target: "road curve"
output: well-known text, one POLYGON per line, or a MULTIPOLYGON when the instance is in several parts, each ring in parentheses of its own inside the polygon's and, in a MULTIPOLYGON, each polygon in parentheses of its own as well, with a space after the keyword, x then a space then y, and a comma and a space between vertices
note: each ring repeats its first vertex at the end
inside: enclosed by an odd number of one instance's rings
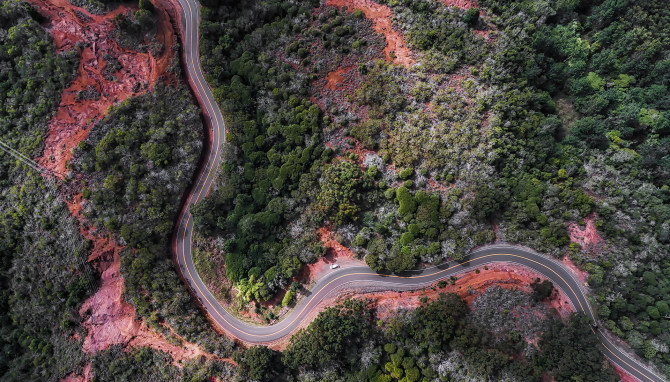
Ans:
MULTIPOLYGON (((303 298, 289 314, 276 324, 269 326, 256 326, 238 320, 223 308, 205 285, 196 271, 191 252, 193 220, 190 213, 190 205, 203 199, 211 187, 215 173, 221 162, 221 148, 225 126, 222 114, 205 79, 200 65, 198 36, 200 16, 198 0, 175 0, 180 18, 184 59, 190 84, 199 101, 206 119, 211 128, 211 145, 204 165, 201 170, 181 212, 173 243, 178 268, 189 287, 215 323, 232 336, 247 343, 272 343, 290 334, 324 298, 345 288, 349 287, 402 290, 416 289, 484 265, 497 262, 515 263, 528 268, 545 276, 568 297, 576 311, 583 312, 592 320, 596 318, 582 287, 567 268, 555 260, 519 247, 506 245, 494 245, 476 250, 467 256, 464 263, 448 262, 439 266, 398 275, 380 275, 365 267, 353 267, 334 270, 315 284, 307 297, 303 298)), ((595 331, 601 343, 601 349, 606 357, 641 381, 661 382, 665 380, 618 348, 606 337, 601 328, 595 331)))

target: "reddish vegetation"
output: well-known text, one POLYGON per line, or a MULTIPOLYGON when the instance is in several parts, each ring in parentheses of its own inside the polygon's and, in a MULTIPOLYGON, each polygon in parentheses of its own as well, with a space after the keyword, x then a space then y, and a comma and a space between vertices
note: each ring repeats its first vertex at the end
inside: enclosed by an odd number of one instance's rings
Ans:
POLYGON ((374 30, 384 35, 386 40, 386 46, 384 52, 388 60, 394 63, 410 67, 415 61, 412 57, 412 52, 404 43, 403 35, 399 32, 393 29, 391 20, 393 16, 392 11, 387 6, 378 4, 370 0, 327 0, 326 4, 331 6, 340 7, 346 7, 350 11, 360 9, 368 19, 372 20, 374 30))
POLYGON ((468 9, 476 6, 476 2, 469 0, 441 0, 445 5, 449 6, 453 6, 464 9, 468 9))
POLYGON ((585 218, 585 227, 583 230, 576 222, 569 225, 568 229, 571 241, 580 245, 583 251, 595 254, 599 253, 602 248, 604 241, 598 233, 594 223, 597 218, 597 214, 594 213, 585 218))
MULTIPOLYGON (((94 15, 79 7, 74 6, 63 0, 29 0, 39 11, 51 20, 51 34, 58 51, 77 49, 77 43, 82 43, 78 75, 63 93, 57 112, 50 122, 43 154, 37 161, 43 166, 59 172, 65 172, 67 162, 72 156, 71 150, 88 135, 88 129, 92 124, 101 119, 110 106, 152 88, 161 76, 166 76, 166 70, 173 56, 174 33, 166 12, 158 10, 159 24, 157 40, 166 47, 161 57, 155 58, 149 53, 139 53, 121 48, 110 35, 114 28, 112 21, 117 14, 127 12, 131 7, 124 5, 120 6, 115 10, 103 15, 94 15), (119 62, 122 68, 107 77, 104 73, 109 63, 103 58, 108 55, 119 62), (99 95, 98 99, 77 99, 78 92, 93 88, 99 95), (82 20, 79 15, 83 15, 90 20, 82 20)), ((176 78, 169 78, 173 83, 176 78)))

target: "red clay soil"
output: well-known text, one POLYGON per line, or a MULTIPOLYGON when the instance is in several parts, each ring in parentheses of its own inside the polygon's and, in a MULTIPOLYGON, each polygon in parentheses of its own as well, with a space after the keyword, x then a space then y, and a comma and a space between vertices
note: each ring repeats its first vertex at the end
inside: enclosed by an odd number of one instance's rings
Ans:
POLYGON ((468 9, 477 5, 474 1, 466 0, 441 0, 444 4, 448 6, 452 6, 464 9, 468 9))
POLYGON ((345 80, 343 74, 348 71, 353 67, 348 66, 346 67, 342 67, 338 69, 327 74, 326 79, 327 82, 325 86, 329 89, 333 90, 345 80))
POLYGON ((392 21, 393 14, 389 7, 375 3, 371 0, 326 0, 326 5, 338 7, 338 8, 346 6, 348 11, 352 12, 359 8, 367 18, 373 21, 373 27, 375 31, 384 35, 386 40, 386 47, 384 51, 386 58, 393 63, 403 65, 407 67, 411 66, 415 61, 412 57, 412 52, 404 43, 403 35, 392 27, 392 21))
POLYGON ((323 246, 327 248, 326 255, 320 258, 315 262, 304 267, 299 277, 306 285, 314 282, 333 270, 329 268, 333 264, 337 264, 340 268, 344 268, 358 266, 365 266, 365 262, 356 258, 349 248, 344 246, 335 240, 331 227, 321 227, 318 231, 323 246))
MULTIPOLYGON (((58 51, 74 49, 78 43, 83 43, 78 74, 70 86, 64 90, 58 110, 50 122, 43 155, 38 160, 43 166, 61 172, 65 171, 67 162, 72 156, 71 149, 88 135, 88 127, 103 117, 110 106, 151 89, 159 79, 174 84, 177 78, 165 72, 174 55, 172 48, 175 41, 175 33, 165 10, 156 9, 160 20, 156 39, 166 47, 161 57, 155 58, 149 53, 140 53, 121 48, 110 35, 113 29, 112 19, 118 14, 127 12, 131 8, 125 4, 104 15, 94 15, 63 0, 29 0, 43 15, 51 20, 51 34, 58 51), (120 63, 122 68, 112 74, 113 80, 106 79, 103 73, 108 63, 102 56, 110 55, 120 63), (98 100, 77 99, 78 92, 93 87, 100 95, 98 100), (91 19, 85 22, 76 15, 82 14, 91 19), (132 91, 138 82, 148 85, 132 91)), ((80 222, 80 230, 83 236, 92 241, 93 247, 88 260, 101 275, 101 285, 98 291, 82 304, 79 313, 85 319, 83 325, 89 331, 83 341, 83 351, 90 353, 105 349, 114 343, 126 346, 146 346, 169 353, 175 362, 202 356, 213 359, 213 355, 203 352, 197 345, 184 341, 181 346, 172 345, 160 334, 152 330, 144 323, 136 320, 135 308, 122 299, 124 280, 120 272, 120 253, 123 248, 112 237, 102 236, 86 223, 81 214, 82 196, 78 193, 68 203, 68 209, 80 222)), ((90 381, 90 365, 85 368, 82 376, 72 374, 65 379, 72 381, 90 381)))
POLYGON ((593 213, 584 219, 585 223, 585 228, 583 229, 576 223, 571 223, 568 227, 569 235, 572 242, 579 244, 583 251, 588 252, 595 255, 601 251, 604 241, 598 233, 594 223, 597 218, 597 214, 593 213))
MULTIPOLYGON (((380 319, 385 319, 391 316, 400 309, 412 309, 421 305, 420 297, 425 297, 429 300, 436 299, 441 293, 452 292, 462 297, 468 304, 472 304, 476 296, 492 286, 497 285, 507 289, 515 288, 529 293, 533 290, 529 286, 536 278, 544 279, 544 277, 525 268, 511 264, 493 264, 488 266, 488 271, 481 267, 479 275, 473 271, 460 276, 454 285, 448 285, 444 288, 427 288, 411 292, 381 292, 368 294, 364 297, 372 299, 377 308, 377 314, 380 319)), ((553 295, 551 299, 545 302, 548 308, 554 308, 561 318, 567 318, 573 309, 567 297, 559 291, 553 295)))
POLYGON ((96 293, 85 301, 80 308, 79 313, 85 320, 82 325, 88 330, 83 342, 83 350, 90 354, 106 349, 113 344, 121 344, 125 346, 144 346, 153 348, 170 354, 175 362, 202 356, 209 358, 217 358, 211 354, 203 352, 197 345, 184 341, 180 347, 170 343, 160 334, 152 330, 144 323, 136 320, 136 313, 134 307, 122 299, 124 280, 120 272, 120 258, 119 254, 124 248, 111 237, 104 237, 96 234, 94 228, 84 228, 86 224, 81 215, 81 194, 75 196, 68 206, 71 213, 80 220, 81 225, 80 230, 82 235, 93 242, 93 248, 87 259, 101 275, 101 284, 96 293))
MULTIPOLYGON (((168 76, 166 70, 174 54, 171 48, 174 43, 175 34, 166 12, 158 10, 159 22, 157 40, 165 46, 164 52, 161 57, 155 58, 149 53, 141 53, 121 48, 110 34, 114 28, 112 21, 117 14, 126 12, 133 8, 123 4, 113 11, 103 15, 94 15, 82 8, 71 5, 65 0, 28 0, 42 14, 51 20, 51 34, 58 52, 79 48, 76 45, 83 46, 80 50, 80 61, 77 76, 62 95, 58 110, 50 122, 45 143, 45 149, 38 161, 42 166, 61 173, 65 172, 67 162, 72 156, 71 150, 88 135, 88 128, 103 117, 110 106, 152 88, 159 78, 168 76), (110 54, 123 67, 107 78, 104 73, 108 63, 103 57, 110 54), (100 94, 99 99, 77 99, 78 92, 93 88, 100 94), (82 14, 91 20, 82 20, 76 14, 82 14), (146 88, 142 86, 137 87, 136 83, 147 84, 146 88)), ((175 78, 169 78, 169 82, 174 83, 175 78)))

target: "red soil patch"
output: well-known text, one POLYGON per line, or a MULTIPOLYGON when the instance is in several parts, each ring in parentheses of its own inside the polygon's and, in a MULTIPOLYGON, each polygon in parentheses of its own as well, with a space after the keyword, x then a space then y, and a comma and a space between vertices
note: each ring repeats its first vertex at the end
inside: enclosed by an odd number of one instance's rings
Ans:
POLYGON ((79 314, 86 319, 82 325, 89 331, 83 341, 83 351, 93 354, 98 351, 106 349, 113 344, 121 344, 125 346, 146 346, 170 354, 175 362, 190 359, 201 356, 212 358, 217 358, 209 353, 203 352, 197 345, 184 341, 180 347, 170 343, 160 334, 155 332, 144 323, 136 320, 136 313, 134 307, 122 299, 124 280, 120 272, 120 252, 124 249, 113 238, 100 236, 94 232, 95 228, 85 229, 86 224, 80 214, 81 210, 81 194, 74 196, 72 201, 68 203, 68 208, 72 214, 80 220, 81 225, 80 230, 82 235, 93 242, 93 248, 87 260, 101 273, 101 284, 96 293, 85 301, 80 308, 79 314))
POLYGON ((468 9, 477 5, 474 1, 466 0, 441 0, 445 5, 449 6, 453 6, 464 9, 468 9))
POLYGON ((387 6, 378 4, 370 0, 326 0, 326 5, 338 7, 338 8, 346 6, 348 10, 352 12, 358 8, 364 13, 365 17, 373 21, 373 27, 375 31, 384 35, 387 43, 384 52, 388 60, 394 63, 409 67, 416 61, 412 58, 412 52, 404 43, 403 35, 399 32, 393 29, 391 20, 393 16, 392 11, 387 6))
POLYGON ((333 90, 345 80, 343 74, 351 69, 353 67, 349 66, 347 67, 338 68, 337 70, 329 72, 326 78, 327 83, 325 84, 326 88, 333 90))
POLYGON ((601 251, 604 241, 598 233, 594 223, 597 218, 597 214, 593 213, 584 219, 585 223, 585 228, 583 229, 576 223, 571 223, 568 227, 569 235, 572 242, 579 244, 583 251, 588 252, 595 255, 601 251))
MULTIPOLYGON (((81 56, 78 75, 63 93, 58 110, 50 122, 43 155, 38 160, 44 167, 64 173, 67 161, 72 157, 71 149, 88 135, 87 127, 104 116, 109 106, 150 89, 160 78, 175 84, 176 77, 166 74, 166 70, 173 57, 174 33, 167 12, 157 9, 159 20, 157 40, 165 46, 163 55, 156 59, 149 53, 142 53, 125 50, 119 46, 110 35, 113 29, 112 19, 118 14, 127 12, 131 8, 124 5, 105 15, 94 15, 63 0, 29 0, 43 15, 51 19, 51 34, 58 51, 70 50, 82 42, 81 56), (108 63, 104 58, 107 54, 118 61, 122 68, 112 73, 110 79, 103 75, 108 63), (93 88, 101 95, 97 100, 76 99, 79 91, 93 88), (91 20, 85 22, 76 15, 81 13, 91 20), (148 86, 136 87, 136 83, 143 83, 148 86)), ((152 330, 144 323, 137 320, 134 307, 122 299, 124 280, 120 272, 120 253, 123 248, 111 237, 102 236, 86 223, 81 214, 82 197, 79 193, 67 204, 71 214, 79 219, 81 235, 92 241, 93 248, 87 259, 101 275, 101 285, 97 292, 83 303, 79 311, 84 320, 83 326, 89 331, 83 341, 83 350, 90 354, 107 348, 113 344, 121 344, 125 346, 147 346, 170 354, 175 362, 202 356, 214 358, 211 354, 203 352, 197 345, 184 341, 181 346, 172 345, 160 334, 152 330)), ((90 380, 91 365, 87 365, 82 376, 72 374, 64 380, 76 381, 90 380)))
MULTIPOLYGON (((462 297, 468 304, 472 304, 476 296, 495 284, 507 289, 516 288, 528 293, 532 291, 530 284, 537 278, 543 279, 542 276, 524 268, 513 264, 490 264, 487 271, 482 267, 479 274, 473 271, 465 274, 458 278, 454 285, 449 284, 444 288, 437 288, 436 285, 412 292, 378 292, 365 295, 365 298, 372 299, 377 308, 377 314, 380 319, 387 319, 402 309, 413 309, 421 305, 420 298, 425 297, 431 300, 438 298, 441 293, 453 292, 462 297)), ((560 292, 554 294, 551 299, 545 302, 548 308, 554 308, 561 318, 566 319, 573 310, 566 296, 560 292)))
MULTIPOLYGON (((51 33, 58 52, 76 48, 78 42, 81 47, 78 74, 68 88, 64 90, 57 112, 51 120, 47 134, 44 151, 38 161, 42 166, 61 173, 65 172, 67 162, 72 156, 71 150, 88 135, 88 127, 103 117, 110 106, 152 88, 159 78, 166 76, 166 70, 173 55, 174 33, 166 11, 157 10, 159 21, 157 40, 165 46, 164 52, 161 57, 155 58, 149 53, 129 51, 119 46, 110 34, 114 28, 112 21, 117 14, 126 12, 132 8, 126 5, 121 5, 115 10, 103 15, 94 15, 79 7, 74 6, 63 0, 28 0, 42 14, 51 20, 51 33), (122 67, 110 75, 104 75, 109 64, 104 57, 109 55, 114 58, 122 67), (78 92, 92 88, 100 95, 95 99, 77 99, 78 92), (76 14, 82 14, 91 20, 84 21, 76 14)), ((169 81, 174 83, 175 79, 169 81)))

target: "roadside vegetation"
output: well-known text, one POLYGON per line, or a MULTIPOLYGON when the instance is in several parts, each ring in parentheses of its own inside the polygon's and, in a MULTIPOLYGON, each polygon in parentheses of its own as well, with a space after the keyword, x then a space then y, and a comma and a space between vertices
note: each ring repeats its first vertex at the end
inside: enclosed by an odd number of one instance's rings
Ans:
MULTIPOLYGON (((492 327, 482 326, 479 316, 482 310, 496 310, 498 301, 504 304, 530 300, 530 296, 518 291, 493 289, 477 297, 482 300, 472 312, 463 299, 454 294, 443 294, 435 301, 427 301, 415 310, 401 311, 386 321, 374 321, 374 311, 367 306, 365 300, 348 300, 323 312, 305 329, 296 334, 285 351, 280 353, 264 347, 255 346, 234 355, 240 364, 239 373, 245 378, 260 381, 311 380, 403 381, 442 380, 474 381, 479 380, 522 381, 541 381, 546 372, 558 381, 617 381, 616 377, 597 349, 597 340, 591 332, 587 318, 575 314, 566 322, 544 316, 533 323, 513 322, 503 316, 492 316, 487 321, 492 327), (538 341, 540 349, 529 343, 522 330, 516 329, 502 333, 495 330, 516 324, 535 326, 530 338, 538 341), (567 356, 572 362, 563 362, 567 356)), ((516 313, 533 315, 542 308, 515 307, 516 313)))
POLYGON ((203 0, 202 61, 230 129, 216 192, 194 209, 199 236, 216 239, 221 249, 211 256, 209 269, 225 264, 225 273, 238 289, 241 300, 266 300, 290 284, 300 267, 323 254, 315 229, 331 226, 339 240, 376 270, 398 272, 424 264, 460 259, 473 247, 498 240, 525 245, 558 258, 568 256, 588 273, 599 314, 608 328, 626 340, 642 357, 652 361, 667 374, 670 370, 668 292, 670 249, 668 78, 669 13, 661 0, 632 4, 603 1, 480 1, 478 9, 469 11, 426 0, 379 1, 393 12, 393 27, 402 32, 417 61, 410 67, 383 62, 383 41, 362 13, 314 3, 268 2, 229 3, 203 0), (570 240, 569 225, 583 226, 594 219, 600 244, 582 248, 570 240), (342 69, 345 83, 341 89, 324 85, 331 72, 342 69))
POLYGON ((197 343, 206 351, 221 356, 228 356, 234 344, 228 338, 218 335, 200 312, 173 268, 170 241, 182 196, 191 181, 203 144, 203 127, 199 112, 186 90, 158 83, 153 91, 115 105, 103 119, 92 127, 87 139, 81 142, 75 151, 71 169, 82 176, 83 214, 90 223, 118 236, 123 244, 129 246, 121 253, 121 271, 125 280, 124 296, 153 329, 164 334, 168 338, 180 343, 176 334, 189 341, 197 343))

